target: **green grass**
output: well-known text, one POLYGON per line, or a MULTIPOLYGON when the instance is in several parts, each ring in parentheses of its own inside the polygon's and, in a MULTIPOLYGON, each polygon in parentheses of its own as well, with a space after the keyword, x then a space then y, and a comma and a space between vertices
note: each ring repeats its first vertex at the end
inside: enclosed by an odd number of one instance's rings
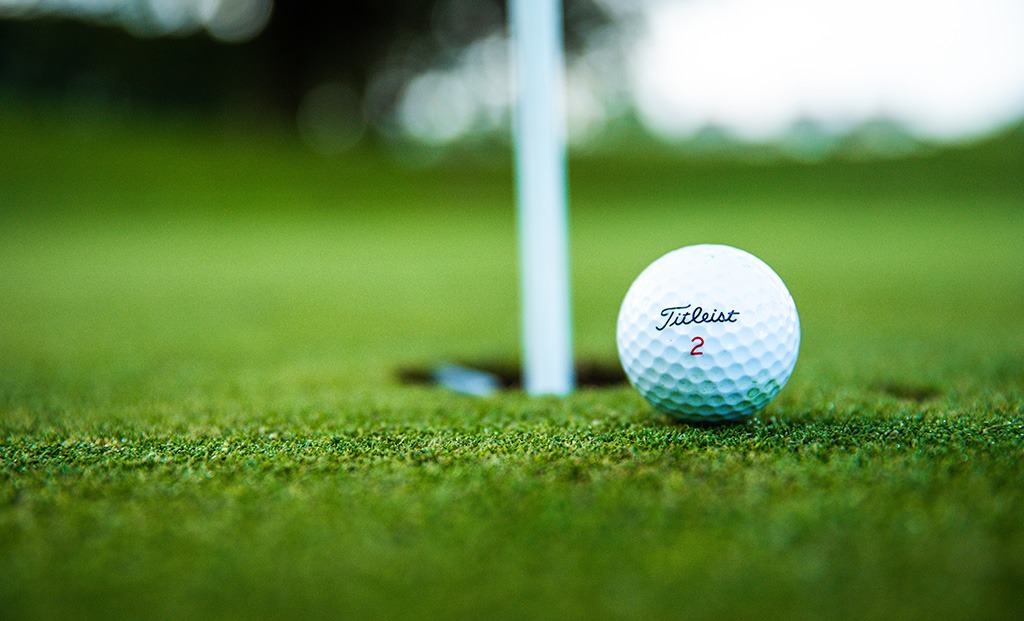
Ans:
POLYGON ((653 412, 628 386, 583 389, 564 399, 527 397, 514 391, 481 400, 396 382, 396 369, 454 359, 514 362, 519 339, 511 183, 505 162, 447 164, 438 169, 400 169, 373 152, 330 161, 308 155, 271 127, 259 135, 147 122, 63 122, 23 111, 0 114, 0 475, 0 610, 12 618, 209 617, 531 617, 1020 618, 1024 613, 1024 140, 1019 131, 982 145, 890 162, 765 163, 756 166, 684 158, 648 149, 629 159, 587 157, 572 163, 574 303, 579 356, 614 366, 614 320, 625 289, 645 265, 671 248, 702 241, 734 244, 765 258, 787 282, 801 312, 803 344, 795 375, 777 400, 749 424, 711 429, 678 425, 653 412))

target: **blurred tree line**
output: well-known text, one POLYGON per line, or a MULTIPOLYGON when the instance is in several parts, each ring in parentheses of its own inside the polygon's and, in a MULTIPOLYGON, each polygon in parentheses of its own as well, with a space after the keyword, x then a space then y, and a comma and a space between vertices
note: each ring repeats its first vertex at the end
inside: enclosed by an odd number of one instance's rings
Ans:
MULTIPOLYGON (((115 24, 52 16, 0 19, 0 99, 29 101, 54 100, 87 107, 120 109, 127 108, 222 113, 242 112, 291 120, 307 90, 326 81, 342 81, 362 93, 373 75, 397 47, 406 47, 405 56, 434 62, 449 49, 505 27, 506 6, 500 0, 411 0, 323 2, 287 0, 274 3, 269 23, 256 37, 241 43, 223 43, 200 31, 186 35, 138 36, 115 24)), ((582 33, 608 18, 594 0, 571 0, 565 3, 567 44, 571 47, 582 33)))

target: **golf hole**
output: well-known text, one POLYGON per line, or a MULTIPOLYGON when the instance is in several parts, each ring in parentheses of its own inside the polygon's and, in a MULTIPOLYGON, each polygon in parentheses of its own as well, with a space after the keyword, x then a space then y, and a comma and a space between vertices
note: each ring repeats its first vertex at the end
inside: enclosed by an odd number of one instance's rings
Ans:
MULTIPOLYGON (((461 393, 483 396, 502 390, 522 389, 522 369, 518 363, 497 361, 459 361, 431 366, 411 366, 399 368, 396 372, 397 379, 403 384, 422 385, 440 385, 461 393)), ((603 387, 627 384, 627 379, 619 363, 594 360, 583 360, 576 363, 576 382, 578 387, 603 387)))

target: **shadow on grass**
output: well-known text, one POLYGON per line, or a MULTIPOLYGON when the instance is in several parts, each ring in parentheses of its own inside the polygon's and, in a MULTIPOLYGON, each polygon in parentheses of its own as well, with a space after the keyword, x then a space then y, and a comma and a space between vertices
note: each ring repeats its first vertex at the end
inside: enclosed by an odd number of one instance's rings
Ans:
POLYGON ((921 384, 909 384, 892 381, 877 383, 874 388, 883 393, 896 398, 921 403, 934 399, 941 395, 941 391, 937 388, 933 386, 921 384))

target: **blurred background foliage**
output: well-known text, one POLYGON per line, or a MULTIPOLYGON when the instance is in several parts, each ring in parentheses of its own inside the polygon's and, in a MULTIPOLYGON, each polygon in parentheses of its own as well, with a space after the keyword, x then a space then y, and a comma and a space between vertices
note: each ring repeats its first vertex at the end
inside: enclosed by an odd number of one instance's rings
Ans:
MULTIPOLYGON (((397 107, 412 78, 432 67, 450 64, 466 47, 489 37, 504 40, 505 6, 495 0, 399 0, 384 3, 365 1, 330 3, 257 0, 129 0, 44 2, 0 0, 0 95, 9 102, 55 102, 96 115, 121 115, 141 111, 294 125, 312 148, 330 153, 346 150, 361 140, 402 132, 396 125, 397 107)), ((590 0, 567 2, 567 43, 580 48, 593 30, 608 20, 606 13, 590 0)), ((495 79, 508 81, 507 70, 495 79)))
MULTIPOLYGON (((1024 106, 1024 5, 1012 0, 953 0, 939 4, 919 0, 844 2, 721 0, 567 0, 564 4, 566 38, 568 138, 577 151, 630 146, 640 136, 703 153, 774 154, 812 161, 837 154, 859 157, 900 157, 928 145, 977 139, 1019 124, 1024 106)), ((286 126, 315 151, 336 155, 361 144, 382 144, 400 154, 435 154, 457 148, 507 144, 512 100, 505 4, 498 0, 406 0, 327 3, 262 0, 0 0, 0 102, 55 103, 78 115, 115 117, 148 113, 246 124, 286 126)))

